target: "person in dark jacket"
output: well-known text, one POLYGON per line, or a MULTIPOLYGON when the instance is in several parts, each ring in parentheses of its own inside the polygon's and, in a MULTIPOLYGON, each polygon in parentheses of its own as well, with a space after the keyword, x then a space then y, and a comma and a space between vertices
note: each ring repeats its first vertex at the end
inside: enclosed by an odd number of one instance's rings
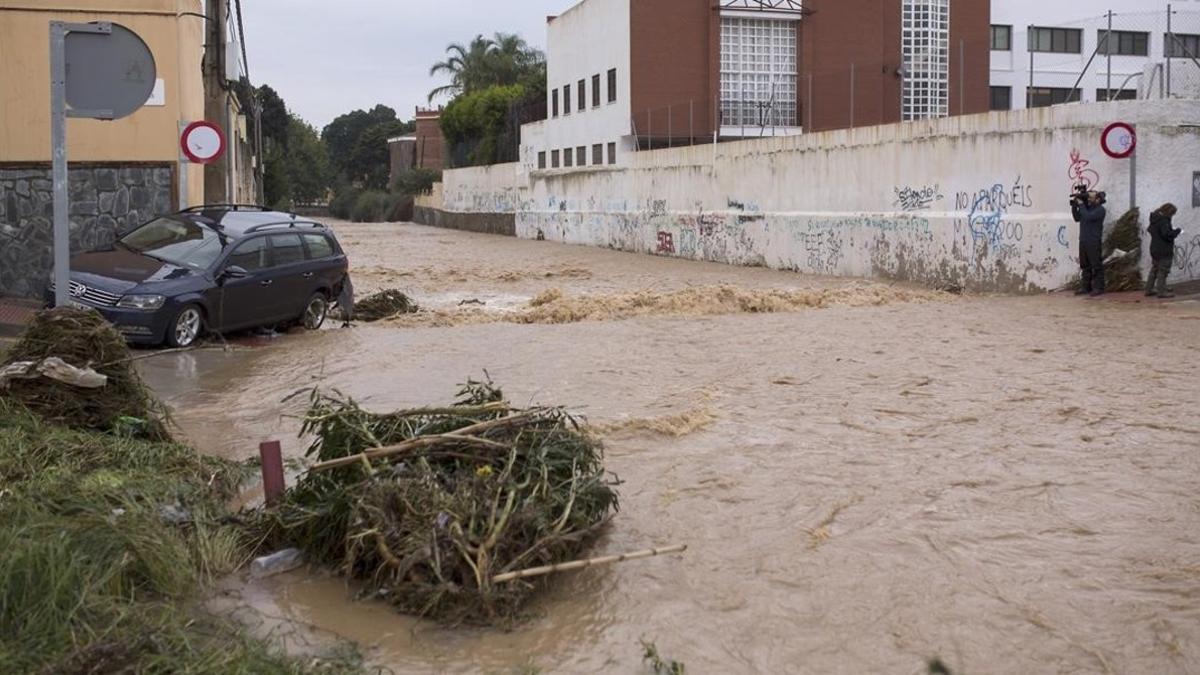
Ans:
POLYGON ((1081 271, 1081 287, 1076 291, 1077 295, 1089 294, 1093 296, 1101 295, 1104 291, 1104 276, 1102 250, 1103 228, 1106 215, 1103 193, 1093 191, 1077 195, 1072 200, 1072 214, 1080 225, 1080 236, 1079 259, 1081 271))
POLYGON ((1174 253, 1174 242, 1182 230, 1173 227, 1172 220, 1178 209, 1172 204, 1168 203, 1151 213, 1148 231, 1151 239, 1151 250, 1152 265, 1145 292, 1146 297, 1157 295, 1162 298, 1174 297, 1165 284, 1173 263, 1174 253))

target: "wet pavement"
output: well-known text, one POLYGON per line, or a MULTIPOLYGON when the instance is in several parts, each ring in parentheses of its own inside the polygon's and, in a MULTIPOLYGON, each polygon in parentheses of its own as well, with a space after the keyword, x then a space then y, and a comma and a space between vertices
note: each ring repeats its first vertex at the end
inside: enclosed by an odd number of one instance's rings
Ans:
POLYGON ((597 554, 686 542, 687 554, 560 576, 532 609, 533 617, 515 630, 441 629, 359 601, 337 579, 299 574, 230 589, 230 598, 294 632, 347 637, 368 647, 372 660, 397 672, 508 672, 534 666, 545 672, 640 672, 640 637, 697 672, 918 673, 929 657, 940 656, 959 673, 1184 673, 1200 671, 1200 388, 1200 302, 1115 303, 1067 297, 960 297, 855 281, 819 278, 418 227, 336 223, 360 293, 393 286, 452 318, 434 325, 373 324, 251 341, 233 350, 164 355, 139 362, 151 386, 171 404, 183 432, 204 452, 235 458, 254 456, 259 440, 280 439, 291 457, 304 451, 289 394, 314 385, 342 390, 378 410, 448 402, 459 383, 488 371, 515 403, 566 404, 607 429, 608 467, 622 478, 621 509, 597 554), (527 311, 529 300, 554 289, 593 308, 585 321, 518 323, 465 317, 527 311), (723 287, 752 301, 706 302, 723 287), (806 298, 784 305, 762 304, 765 297, 806 298))

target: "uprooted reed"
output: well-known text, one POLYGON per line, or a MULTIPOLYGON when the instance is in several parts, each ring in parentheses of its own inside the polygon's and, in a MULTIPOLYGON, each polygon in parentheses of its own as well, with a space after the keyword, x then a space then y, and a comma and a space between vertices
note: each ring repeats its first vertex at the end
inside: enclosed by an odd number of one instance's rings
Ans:
POLYGON ((574 419, 560 408, 513 409, 491 383, 468 382, 455 405, 439 409, 421 409, 382 414, 368 412, 349 398, 312 391, 302 431, 315 437, 308 455, 319 463, 289 491, 281 504, 262 513, 264 536, 275 544, 299 546, 315 559, 361 581, 366 590, 406 612, 447 622, 504 623, 517 617, 522 604, 542 582, 536 579, 493 583, 495 574, 573 559, 587 546, 617 507, 616 480, 604 472, 600 442, 580 432, 574 419))
POLYGON ((107 383, 98 389, 85 389, 44 377, 11 380, 0 395, 18 401, 48 421, 79 429, 109 430, 119 426, 125 420, 132 420, 149 436, 163 440, 167 438, 165 408, 155 399, 141 380, 131 361, 130 351, 123 337, 96 311, 63 307, 38 312, 20 338, 4 356, 3 364, 30 361, 37 362, 50 357, 57 357, 77 368, 90 368, 107 377, 107 383))
POLYGON ((418 305, 403 292, 393 289, 388 289, 369 296, 355 303, 352 314, 354 319, 367 322, 373 322, 393 317, 401 314, 416 313, 419 309, 418 305))

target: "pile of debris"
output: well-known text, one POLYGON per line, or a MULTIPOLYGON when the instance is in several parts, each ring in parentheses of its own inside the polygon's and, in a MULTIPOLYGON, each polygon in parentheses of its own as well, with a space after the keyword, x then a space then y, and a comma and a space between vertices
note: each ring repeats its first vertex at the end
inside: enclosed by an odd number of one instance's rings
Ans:
POLYGON ((316 437, 307 454, 318 463, 275 505, 261 512, 259 522, 265 544, 300 547, 313 561, 334 567, 363 583, 366 591, 406 612, 448 623, 505 623, 513 620, 540 582, 512 572, 574 560, 597 535, 618 507, 617 481, 604 470, 601 443, 582 432, 573 418, 560 408, 514 409, 491 382, 467 382, 454 405, 379 414, 366 411, 350 399, 313 391, 302 432, 316 437))
POLYGON ((48 422, 76 429, 107 431, 128 430, 156 439, 167 439, 167 410, 150 393, 133 366, 131 353, 123 337, 97 311, 55 307, 38 313, 0 365, 0 395, 21 404, 48 422))
POLYGON ((356 301, 353 307, 353 318, 365 322, 372 322, 387 319, 402 314, 415 313, 419 311, 418 305, 402 292, 394 289, 390 289, 373 294, 360 301, 356 301))

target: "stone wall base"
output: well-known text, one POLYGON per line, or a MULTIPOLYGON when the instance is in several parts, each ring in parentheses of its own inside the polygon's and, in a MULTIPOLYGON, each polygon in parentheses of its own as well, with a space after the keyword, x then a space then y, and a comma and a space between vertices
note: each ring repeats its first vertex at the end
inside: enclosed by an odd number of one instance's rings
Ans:
POLYGON ((474 213, 452 212, 430 207, 415 206, 413 219, 415 223, 437 227, 506 236, 516 236, 515 213, 474 213))
MULTIPOLYGON (((175 211, 178 195, 174 166, 167 164, 74 164, 69 171, 71 249, 73 253, 100 248, 111 244, 119 234, 145 222, 157 215, 175 211)), ((19 297, 40 297, 52 274, 53 218, 53 189, 50 166, 45 164, 0 164, 0 294, 19 297)))

